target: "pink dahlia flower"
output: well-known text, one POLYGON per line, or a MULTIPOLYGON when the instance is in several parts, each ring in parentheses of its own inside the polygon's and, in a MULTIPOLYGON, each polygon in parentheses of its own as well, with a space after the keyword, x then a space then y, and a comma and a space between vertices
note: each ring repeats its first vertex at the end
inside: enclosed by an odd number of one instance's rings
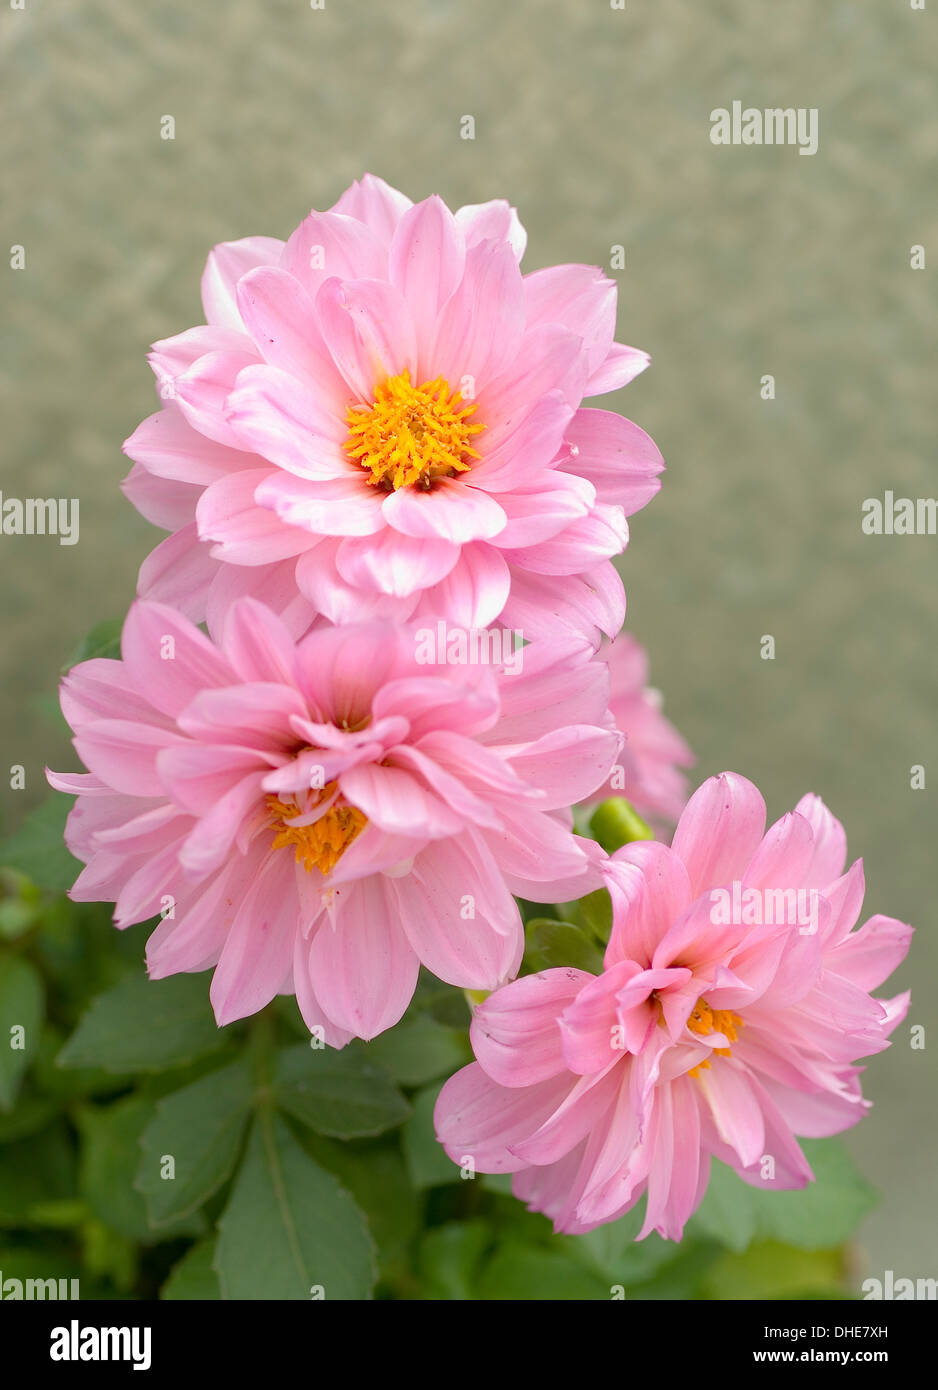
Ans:
POLYGON ((615 914, 601 977, 573 969, 554 969, 519 979, 491 996, 476 1010, 470 1035, 477 1060, 445 1083, 436 1107, 437 1135, 451 1157, 489 1172, 513 1172, 515 1194, 552 1218, 558 1231, 581 1232, 620 1216, 647 1192, 644 1229, 677 1240, 707 1188, 712 1155, 728 1163, 753 1187, 800 1188, 813 1176, 795 1136, 829 1136, 858 1122, 868 1104, 861 1096, 857 1059, 880 1051, 907 1009, 908 995, 880 1001, 870 994, 905 956, 912 928, 886 916, 874 916, 854 932, 865 890, 860 860, 845 872, 845 831, 817 797, 808 796, 766 832, 764 802, 754 785, 731 773, 706 782, 688 802, 670 847, 649 840, 624 847, 605 866, 615 914))
POLYGON ((596 268, 571 263, 521 275, 524 232, 509 204, 497 201, 450 211, 437 196, 416 204, 375 177, 364 176, 327 213, 312 212, 285 243, 263 236, 220 245, 210 254, 201 286, 207 324, 155 344, 151 358, 165 404, 124 445, 135 464, 125 483, 126 494, 146 517, 172 532, 141 567, 140 596, 170 603, 214 628, 231 600, 247 592, 276 608, 298 635, 317 612, 337 623, 386 614, 441 617, 469 629, 499 621, 533 638, 566 625, 591 634, 618 632, 625 612, 622 584, 610 561, 627 543, 626 516, 644 506, 659 488, 660 453, 642 429, 612 412, 581 408, 581 400, 623 386, 649 363, 646 353, 614 343, 617 285, 596 268))
POLYGON ((648 685, 648 657, 644 648, 630 633, 622 632, 613 641, 604 644, 597 658, 606 662, 610 673, 610 712, 625 739, 616 766, 607 782, 590 800, 595 801, 611 796, 623 796, 644 816, 658 826, 676 823, 687 800, 687 781, 680 769, 692 766, 695 760, 692 750, 662 712, 660 693, 648 685))
POLYGON ((137 601, 121 634, 123 660, 92 660, 75 667, 62 682, 61 703, 87 774, 49 774, 53 787, 79 795, 66 827, 68 848, 86 865, 70 893, 80 901, 115 900, 118 927, 163 916, 147 944, 150 977, 215 967, 210 994, 219 1025, 253 1013, 278 993, 295 993, 304 1019, 333 1045, 379 1033, 399 1020, 412 995, 420 962, 448 983, 489 990, 518 972, 524 939, 513 892, 537 901, 576 895, 600 884, 601 850, 572 834, 566 803, 604 779, 620 742, 606 719, 606 675, 584 656, 584 640, 523 649, 523 669, 427 663, 422 633, 384 623, 315 628, 296 645, 281 620, 251 598, 231 606, 219 645, 167 606, 137 601))

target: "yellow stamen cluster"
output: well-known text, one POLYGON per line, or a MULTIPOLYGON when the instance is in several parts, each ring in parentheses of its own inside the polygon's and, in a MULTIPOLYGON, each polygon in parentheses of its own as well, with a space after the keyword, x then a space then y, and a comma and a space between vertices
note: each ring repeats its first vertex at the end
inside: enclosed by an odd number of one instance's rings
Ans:
MULTIPOLYGON (((744 1027, 744 1021, 734 1012, 723 1010, 712 1010, 702 997, 696 1002, 687 1021, 688 1028, 699 1036, 705 1036, 716 1032, 724 1035, 731 1044, 738 1040, 736 1029, 744 1027)), ((710 1069, 710 1061, 705 1059, 690 1070, 689 1074, 695 1078, 701 1070, 710 1069)), ((722 1056, 731 1056, 731 1048, 713 1048, 714 1054, 722 1056)))
POLYGON ((299 826, 292 825, 291 821, 333 795, 336 789, 335 783, 330 783, 320 791, 316 801, 310 801, 308 808, 270 795, 266 799, 271 824, 277 831, 271 848, 276 849, 291 846, 295 847, 295 862, 303 864, 308 873, 315 867, 325 876, 332 870, 347 848, 367 824, 367 817, 357 808, 338 802, 313 823, 299 826))
POLYGON ((350 433, 343 447, 356 463, 371 474, 368 482, 390 492, 409 485, 428 490, 434 480, 467 471, 480 455, 471 445, 472 438, 483 430, 485 425, 469 423, 469 417, 477 410, 477 403, 463 404, 459 391, 451 392, 447 381, 440 377, 417 386, 411 383, 408 369, 377 386, 372 406, 352 405, 345 414, 350 433))

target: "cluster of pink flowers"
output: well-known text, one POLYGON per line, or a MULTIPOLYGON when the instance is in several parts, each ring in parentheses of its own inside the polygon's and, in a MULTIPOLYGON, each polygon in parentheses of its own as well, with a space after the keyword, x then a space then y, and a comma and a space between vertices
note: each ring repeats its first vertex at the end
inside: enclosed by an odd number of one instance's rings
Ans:
POLYGON ((573 264, 522 274, 525 234, 514 210, 501 200, 450 211, 437 196, 418 203, 367 175, 325 213, 312 212, 284 243, 263 235, 215 247, 201 282, 206 323, 153 346, 160 405, 124 445, 134 465, 123 486, 138 511, 170 534, 144 562, 117 660, 85 661, 62 682, 62 706, 87 773, 49 774, 54 787, 76 796, 66 842, 84 866, 71 895, 114 902, 117 927, 159 917, 146 949, 150 977, 214 968, 210 997, 219 1025, 257 1012, 279 993, 294 994, 306 1023, 332 1046, 375 1036, 402 1018, 422 965, 449 984, 490 993, 471 1024, 477 1062, 446 1084, 436 1109, 440 1140, 455 1159, 514 1173, 517 1194, 574 1232, 613 1219, 648 1190, 647 1227, 677 1238, 706 1185, 710 1154, 729 1160, 749 1179, 769 1148, 777 1186, 799 1185, 811 1176, 793 1135, 833 1133, 863 1113, 854 1060, 882 1047, 903 1006, 868 994, 905 952, 909 929, 882 917, 852 933, 863 892, 858 865, 843 875, 844 833, 813 797, 764 835, 764 806, 752 785, 732 776, 706 784, 683 810, 691 751, 660 711, 641 646, 621 630, 626 598, 613 560, 628 544, 628 519, 655 496, 663 463, 653 440, 621 415, 581 404, 626 384, 648 364, 646 353, 615 343, 616 285, 597 268, 573 264), (567 968, 519 978, 525 940, 515 896, 545 904, 571 900, 607 885, 616 910, 602 977, 567 968), (611 856, 575 830, 571 806, 623 794, 660 829, 680 818, 673 845, 644 841, 611 856), (737 888, 817 891, 816 929, 714 918, 708 891, 737 888))

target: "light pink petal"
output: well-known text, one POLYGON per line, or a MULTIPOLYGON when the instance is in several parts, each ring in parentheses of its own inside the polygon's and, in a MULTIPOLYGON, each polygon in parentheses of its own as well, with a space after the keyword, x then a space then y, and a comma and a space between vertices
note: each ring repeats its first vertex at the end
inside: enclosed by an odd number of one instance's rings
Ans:
POLYGON ((209 544, 200 544, 194 522, 168 537, 157 546, 144 561, 139 570, 137 592, 141 599, 160 602, 178 609, 186 616, 199 622, 204 614, 209 587, 219 567, 218 561, 212 558, 209 544))
POLYGON ((812 860, 815 846, 811 828, 806 819, 796 812, 790 812, 769 828, 742 876, 744 886, 763 890, 773 887, 799 887, 804 885, 806 871, 812 860))
POLYGON ((482 203, 461 206, 455 214, 455 220, 464 234, 467 248, 484 241, 509 242, 518 261, 522 259, 526 245, 527 234, 518 217, 517 211, 504 200, 497 199, 482 203))
POLYGON ((579 337, 561 325, 539 325, 524 335, 520 348, 507 359, 499 375, 479 388, 479 420, 486 424, 488 432, 482 436, 487 453, 500 446, 518 427, 520 420, 530 412, 534 403, 547 394, 558 393, 571 409, 579 406, 586 375, 585 357, 579 337))
POLYGON ((432 347, 439 311, 460 283, 465 268, 466 252, 464 236, 452 214, 440 198, 435 195, 407 210, 400 219, 391 242, 389 260, 389 278, 407 300, 421 350, 418 355, 418 374, 421 378, 434 375, 427 349, 432 347))
POLYGON ((878 987, 906 957, 914 928, 895 919, 878 914, 869 919, 860 929, 850 934, 825 956, 825 966, 860 987, 868 990, 878 987))
POLYGON ((551 815, 517 804, 500 831, 486 831, 482 833, 511 891, 518 896, 537 902, 566 902, 582 896, 602 886, 600 866, 605 857, 600 847, 593 841, 577 837, 551 815))
POLYGON ((583 393, 588 396, 602 395, 626 385, 647 368, 651 359, 645 351, 613 342, 605 361, 591 374, 583 393))
POLYGON ((707 780, 691 797, 680 819, 672 841, 672 847, 686 865, 693 897, 713 886, 727 884, 741 878, 763 837, 765 826, 765 803, 755 784, 736 774, 727 772, 707 780))
POLYGON ((201 492, 200 485, 165 479, 149 472, 141 464, 136 464, 121 484, 122 492, 144 518, 162 529, 173 531, 192 522, 195 515, 195 507, 201 492))
POLYGON ((404 598, 437 583, 453 569, 460 557, 460 547, 444 539, 413 539, 380 523, 383 527, 377 534, 349 537, 343 541, 336 554, 336 564, 340 577, 348 583, 365 590, 404 598))
POLYGON ((514 1145, 533 1132, 556 1110, 571 1087, 571 1079, 563 1075, 525 1087, 502 1087, 489 1078, 478 1063, 472 1063, 459 1071, 445 1083, 435 1105, 434 1120, 437 1139, 454 1162, 461 1164, 471 1158, 478 1172, 515 1172, 528 1165, 512 1152, 514 1145))
POLYGON ((719 1135, 725 1144, 736 1153, 740 1166, 749 1167, 758 1162, 762 1155, 765 1138, 765 1127, 759 1099, 747 1073, 728 1058, 715 1058, 712 1068, 699 1072, 697 1079, 708 1105, 719 1135))
POLYGON ((551 810, 565 807, 584 799, 606 780, 617 755, 620 741, 620 734, 590 725, 577 724, 564 727, 547 734, 511 756, 511 768, 527 783, 545 795, 538 803, 539 810, 551 810))
POLYGON ((241 353, 256 358, 257 354, 253 342, 242 330, 201 325, 154 343, 147 359, 160 384, 160 397, 171 405, 176 396, 175 381, 207 355, 215 353, 241 353))
POLYGON ((370 279, 344 280, 328 279, 317 294, 316 307, 322 329, 337 368, 359 401, 371 404, 377 385, 407 369, 414 378, 417 364, 416 335, 408 306, 399 290, 387 282, 370 279))
POLYGON ((458 544, 492 538, 504 530, 506 523, 505 511, 495 499, 482 490, 458 480, 442 478, 429 491, 421 491, 411 487, 400 488, 386 496, 382 506, 382 513, 387 524, 397 531, 418 539, 440 539, 458 544))
POLYGON ((151 705, 174 718, 201 691, 209 687, 219 688, 234 683, 234 674, 222 655, 194 624, 166 605, 137 601, 130 608, 122 630, 121 647, 124 660, 151 705))
POLYGON ((265 604, 249 597, 244 597, 233 603, 228 611, 220 644, 232 669, 242 681, 265 681, 291 686, 296 680, 297 667, 294 644, 289 629, 265 604))
POLYGON ((587 516, 594 501, 591 484, 550 470, 537 482, 515 490, 498 494, 498 499, 508 522, 496 537, 494 542, 502 551, 539 546, 567 529, 574 521, 587 516))
POLYGON ((325 399, 277 367, 260 365, 250 367, 240 373, 226 404, 227 421, 243 446, 300 477, 329 480, 357 472, 342 451, 341 444, 347 435, 347 426, 337 413, 330 409, 325 399))
POLYGON ((603 724, 608 704, 609 672, 605 662, 589 660, 593 646, 584 638, 577 636, 555 637, 532 643, 520 649, 521 668, 519 673, 500 682, 501 711, 498 722, 486 736, 487 743, 509 744, 533 741, 561 726, 582 722, 603 724))
POLYGON ((520 346, 524 322, 522 280, 513 250, 506 244, 483 242, 467 251, 464 277, 440 313, 431 359, 434 372, 441 374, 452 386, 461 388, 465 378, 471 378, 471 388, 462 392, 467 397, 475 397, 489 381, 512 362, 520 346))
POLYGON ((185 744, 180 736, 164 728, 127 720, 107 719, 86 725, 74 740, 74 746, 81 760, 90 771, 118 791, 137 796, 159 796, 165 792, 165 785, 157 769, 157 755, 163 750, 169 751, 171 744, 185 744))
POLYGON ((386 764, 362 763, 340 774, 338 781, 343 795, 380 829, 394 835, 436 839, 457 833, 463 828, 464 818, 456 814, 436 795, 408 770, 386 764))
POLYGON ((527 323, 529 327, 544 323, 558 323, 571 330, 583 340, 591 373, 600 367, 607 357, 615 332, 617 285, 596 267, 573 264, 563 264, 545 268, 523 277, 527 323))
POLYGON ((613 412, 596 409, 581 408, 577 411, 566 431, 568 449, 559 466, 562 470, 585 477, 595 486, 598 500, 623 506, 628 517, 646 505, 662 486, 658 475, 664 470, 664 461, 654 441, 634 423, 613 412))
POLYGON ((285 527, 292 527, 305 533, 368 538, 367 545, 379 543, 376 535, 385 531, 380 505, 381 494, 369 486, 363 476, 357 477, 351 473, 325 481, 305 479, 282 473, 269 474, 256 484, 255 499, 260 507, 270 509, 285 527))
POLYGON ((376 875, 333 890, 333 923, 323 922, 315 934, 310 953, 310 969, 315 995, 325 1013, 338 1027, 368 1040, 398 1022, 409 1004, 416 984, 419 962, 403 931, 385 880, 376 875))
MULTIPOLYGON (((622 553, 627 546, 629 537, 628 526, 622 508, 597 503, 587 516, 580 516, 550 538, 533 545, 506 552, 506 558, 510 564, 522 566, 526 571, 548 576, 563 576, 593 571, 599 564, 622 553)), ((502 536, 495 543, 502 545, 502 536)))
POLYGON ((793 809, 810 823, 814 835, 815 851, 810 867, 805 871, 804 884, 808 887, 825 888, 843 874, 846 862, 847 847, 844 827, 832 814, 820 798, 812 794, 806 794, 793 809))
POLYGON ((560 1016, 559 1031, 562 1042, 562 1057, 570 1071, 583 1075, 590 1075, 602 1071, 617 1056, 621 1057, 623 1051, 617 1032, 619 1025, 616 996, 622 985, 638 972, 639 968, 633 961, 622 961, 608 969, 600 977, 591 976, 582 981, 582 987, 560 1016))
POLYGON ((682 860, 672 849, 655 840, 631 843, 618 850, 604 863, 604 877, 613 903, 613 927, 606 954, 607 968, 617 961, 628 959, 649 965, 660 942, 691 902, 691 886, 682 860))
POLYGON ((230 563, 252 566, 265 566, 302 553, 312 544, 308 531, 289 524, 266 506, 258 505, 255 498, 260 487, 269 477, 279 481, 281 474, 271 475, 269 467, 256 470, 243 470, 217 480, 205 489, 199 501, 196 516, 200 539, 213 542, 212 556, 230 563))
POLYGON ((387 270, 387 252, 379 235, 355 216, 347 215, 344 209, 321 213, 312 211, 288 239, 279 263, 281 268, 300 282, 313 297, 326 279, 337 276, 341 280, 384 277, 387 270))
POLYGON ((296 565, 296 583, 313 608, 333 623, 340 624, 383 617, 394 618, 398 621, 406 621, 416 602, 419 591, 407 598, 365 590, 345 580, 336 568, 336 555, 345 538, 329 538, 321 539, 314 549, 300 557, 296 565))
POLYGON ((559 630, 563 635, 586 634, 598 645, 602 633, 612 637, 622 628, 626 609, 625 593, 620 576, 613 565, 607 561, 579 575, 549 576, 535 574, 516 564, 511 570, 511 592, 500 615, 503 624, 522 631, 527 639, 556 638, 559 630))
POLYGON ((388 245, 398 222, 406 210, 412 206, 411 199, 376 176, 366 172, 360 181, 353 182, 330 211, 353 217, 366 224, 377 236, 383 245, 388 245))
POLYGON ((279 267, 265 267, 251 272, 243 278, 238 287, 238 302, 244 323, 266 361, 296 378, 314 382, 317 396, 325 397, 334 414, 341 414, 347 395, 344 381, 336 370, 317 321, 314 300, 298 279, 279 267))
POLYGON ((298 589, 296 572, 301 560, 288 560, 264 567, 249 567, 218 563, 205 600, 206 626, 216 642, 224 632, 227 616, 233 605, 247 598, 259 601, 270 614, 277 616, 292 639, 297 639, 307 632, 317 615, 317 609, 298 589))
POLYGON ((526 1087, 559 1075, 567 1069, 561 1044, 560 1017, 564 1009, 593 978, 585 972, 569 968, 558 968, 523 977, 495 992, 474 1010, 470 1034, 474 1054, 488 1075, 503 1087, 526 1087))
MULTIPOLYGON (((445 576, 426 590, 414 616, 419 619, 443 615, 452 625, 468 630, 486 628, 502 614, 510 589, 511 580, 508 566, 499 552, 484 541, 463 544, 456 561, 445 576)), ((423 541, 423 546, 445 543, 423 541)))
MULTIPOLYGON (((354 1032, 339 1028, 327 1017, 316 996, 313 985, 310 960, 313 938, 305 936, 301 930, 296 933, 293 969, 293 983, 298 1007, 307 1027, 329 1047, 342 1048, 353 1038, 354 1032)), ((305 870, 299 867, 298 871, 308 878, 305 870)))
POLYGON ((298 921, 293 869, 289 855, 272 854, 264 865, 242 899, 224 942, 211 984, 210 998, 219 1027, 258 1012, 277 994, 292 963, 298 921))
POLYGON ((226 447, 209 439, 193 427, 179 408, 174 405, 147 417, 124 443, 123 450, 129 457, 156 475, 189 483, 206 484, 238 468, 259 466, 256 456, 226 447))
POLYGON ((476 835, 466 831, 458 840, 440 841, 417 855, 411 874, 388 881, 399 919, 419 960, 440 979, 463 988, 493 990, 517 973, 523 951, 523 934, 519 912, 488 850, 476 835))
POLYGON ((175 381, 175 396, 180 408, 192 426, 212 441, 237 450, 245 450, 245 443, 227 420, 227 399, 234 387, 239 373, 245 368, 256 364, 256 357, 249 352, 224 351, 207 353, 175 381))
POLYGON ((256 236, 217 245, 210 252, 202 278, 201 287, 203 305, 208 323, 236 329, 243 328, 237 304, 236 290, 239 279, 255 267, 278 264, 285 243, 274 238, 256 236))
MULTIPOLYGON (((550 391, 535 398, 530 408, 523 408, 499 429, 476 436, 482 458, 473 464, 472 475, 473 482, 496 494, 537 490, 539 486, 562 488, 567 486, 565 474, 548 472, 561 450, 565 432, 573 415, 573 409, 560 391, 550 391)), ((582 490, 570 489, 582 496, 582 490)))

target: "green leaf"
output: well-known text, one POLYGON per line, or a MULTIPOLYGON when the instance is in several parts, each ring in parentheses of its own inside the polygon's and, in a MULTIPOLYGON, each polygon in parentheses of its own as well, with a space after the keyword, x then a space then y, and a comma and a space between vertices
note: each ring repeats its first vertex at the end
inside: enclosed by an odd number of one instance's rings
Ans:
POLYGON ((38 1053, 44 1002, 44 991, 41 977, 32 964, 22 957, 5 953, 0 955, 0 1111, 11 1110, 18 1094, 21 1082, 27 1068, 38 1053))
POLYGON ((213 1236, 195 1243, 187 1253, 173 1268, 160 1293, 161 1300, 211 1301, 219 1300, 221 1296, 218 1277, 213 1266, 217 1239, 213 1236))
POLYGON ((376 1248, 379 1272, 381 1280, 409 1284, 413 1280, 411 1247, 420 1227, 422 1202, 411 1184, 395 1134, 376 1140, 341 1142, 324 1138, 306 1129, 300 1137, 303 1148, 315 1161, 335 1175, 351 1195, 365 1216, 376 1248))
MULTIPOLYGON (((135 1094, 104 1107, 87 1106, 78 1112, 78 1122, 83 1140, 81 1160, 80 1190, 92 1213, 111 1231, 131 1241, 150 1243, 165 1237, 166 1231, 157 1236, 150 1229, 143 1197, 133 1186, 139 1162, 139 1150, 142 1133, 153 1118, 153 1103, 135 1094)), ((202 1223, 173 1222, 172 1235, 202 1230, 202 1223)))
POLYGON ((278 1056, 273 1087, 275 1102, 297 1119, 322 1134, 345 1139, 378 1134, 403 1122, 410 1113, 410 1108, 385 1071, 354 1050, 336 1051, 300 1045, 283 1050, 278 1056))
POLYGON ((0 1151, 0 1226, 19 1227, 33 1225, 32 1210, 50 1202, 73 1197, 75 1193, 75 1157, 74 1146, 65 1123, 59 1119, 39 1134, 4 1146, 0 1151))
POLYGON ((342 1186, 307 1155, 282 1120, 265 1109, 257 1119, 228 1205, 220 1220, 215 1262, 223 1298, 257 1300, 368 1299, 374 1281, 373 1252, 367 1226, 359 1209, 342 1186))
POLYGON ((602 954, 592 935, 572 923, 545 918, 531 919, 525 928, 526 940, 525 964, 533 971, 555 968, 569 967, 600 975, 603 968, 602 954))
POLYGON ((64 843, 65 822, 74 800, 61 793, 47 799, 26 816, 19 830, 0 844, 0 865, 18 870, 41 888, 53 893, 63 893, 72 885, 83 867, 70 853, 64 843))
POLYGON ((478 1282, 475 1297, 482 1300, 494 1301, 589 1300, 611 1300, 611 1287, 600 1277, 591 1273, 566 1255, 550 1249, 507 1242, 498 1248, 483 1270, 478 1282))
POLYGON ((821 1250, 807 1251, 774 1241, 758 1242, 742 1255, 724 1253, 707 1270, 701 1288, 704 1297, 723 1300, 788 1299, 802 1297, 809 1290, 815 1297, 823 1293, 840 1295, 844 1281, 844 1257, 840 1250, 821 1250))
POLYGON ((145 1196, 149 1225, 158 1228, 195 1212, 226 1180, 234 1169, 253 1096, 252 1078, 247 1063, 242 1059, 211 1073, 161 1099, 141 1137, 142 1156, 134 1187, 145 1196), (164 1176, 168 1158, 173 1162, 173 1177, 164 1176))
POLYGON ((133 972, 111 989, 96 998, 60 1054, 58 1065, 69 1067, 97 1067, 109 1072, 148 1072, 183 1064, 221 1047, 229 1036, 216 1026, 209 1001, 206 975, 181 974, 155 982, 133 972))
POLYGON ((860 1173, 846 1149, 835 1139, 800 1141, 817 1180, 800 1190, 779 1192, 752 1188, 722 1164, 714 1163, 708 1192, 694 1219, 696 1226, 734 1250, 742 1250, 753 1237, 776 1238, 804 1250, 822 1250, 838 1245, 851 1236, 860 1220, 877 1204, 877 1192, 860 1173))
POLYGON ((472 1060, 466 1029, 447 1027, 428 1017, 419 1017, 388 1030, 367 1045, 367 1056, 385 1067, 397 1083, 409 1086, 419 1086, 449 1074, 472 1060))
POLYGON ((103 658, 116 659, 120 657, 120 639, 123 623, 122 618, 110 618, 97 623, 88 633, 72 654, 62 669, 64 673, 76 665, 87 660, 103 658))
POLYGON ((493 1232, 490 1223, 480 1220, 450 1222, 428 1230, 421 1241, 418 1256, 418 1267, 422 1281, 422 1296, 427 1299, 450 1301, 466 1301, 474 1298, 474 1287, 484 1255, 493 1242, 493 1232))
POLYGON ((413 1114, 402 1129, 402 1144, 405 1161, 414 1187, 420 1189, 461 1181, 460 1168, 447 1155, 436 1139, 433 1122, 433 1111, 441 1086, 434 1084, 418 1093, 413 1099, 413 1114))

